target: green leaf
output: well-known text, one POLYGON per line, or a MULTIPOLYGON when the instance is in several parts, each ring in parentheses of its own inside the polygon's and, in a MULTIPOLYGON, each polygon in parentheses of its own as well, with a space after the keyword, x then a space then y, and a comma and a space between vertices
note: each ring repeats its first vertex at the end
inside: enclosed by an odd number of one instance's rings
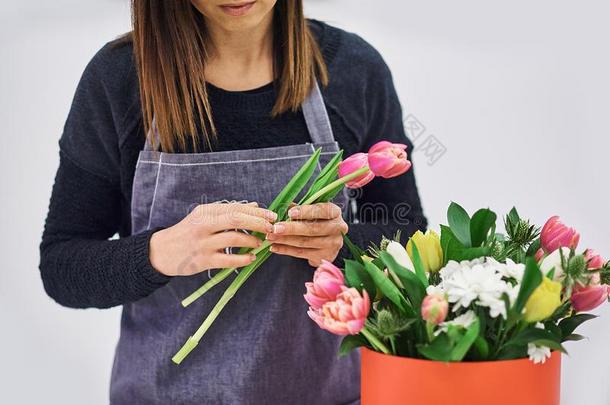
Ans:
POLYGON ((300 204, 308 198, 336 179, 338 175, 338 166, 342 160, 343 152, 342 150, 335 154, 331 160, 327 163, 318 175, 314 180, 308 191, 298 204, 300 204))
POLYGON ((428 287, 429 284, 425 269, 418 249, 414 240, 412 240, 412 246, 413 262, 415 273, 424 286, 424 287, 428 287))
POLYGON ((508 214, 508 218, 512 223, 516 223, 520 221, 520 217, 515 207, 513 207, 508 214))
POLYGON ((513 308, 517 315, 521 315, 527 301, 536 288, 541 284, 543 277, 535 259, 529 257, 526 261, 526 266, 518 295, 513 308))
POLYGON ((540 238, 536 238, 530 245, 527 250, 526 255, 529 256, 534 256, 541 246, 541 242, 540 238))
POLYGON ((398 288, 383 272, 372 263, 365 261, 364 264, 366 270, 383 296, 393 303, 397 308, 406 313, 413 312, 398 288))
POLYGON ((375 285, 371 277, 363 265, 363 264, 353 260, 345 260, 345 277, 348 287, 353 287, 357 289, 361 292, 364 288, 372 299, 375 297, 376 293, 375 285))
POLYGON ((470 233, 472 245, 473 247, 481 246, 487 239, 490 232, 494 227, 498 216, 492 211, 488 209, 479 209, 473 216, 470 222, 470 233))
POLYGON ((557 341, 561 341, 562 337, 562 332, 558 325, 556 325, 554 321, 550 321, 548 320, 544 322, 544 326, 546 330, 550 332, 555 336, 555 340, 557 341))
POLYGON ((457 238, 454 234, 451 228, 441 224, 441 245, 444 256, 444 265, 451 260, 457 261, 470 260, 490 255, 491 249, 486 246, 466 248, 457 238))
POLYGON ((598 317, 592 314, 580 313, 582 314, 577 314, 572 316, 568 318, 565 318, 559 322, 559 327, 562 333, 562 339, 564 340, 575 331, 578 326, 587 321, 598 317))
POLYGON ((333 199, 344 189, 345 185, 343 184, 339 184, 333 188, 330 189, 316 199, 316 203, 327 202, 332 200, 333 199))
POLYGON ((353 350, 358 347, 367 346, 368 344, 367 340, 363 336, 359 335, 347 335, 342 341, 340 345, 339 350, 338 356, 340 357, 344 356, 348 354, 353 350))
POLYGON ((461 253, 465 248, 463 244, 456 237, 450 227, 445 225, 441 225, 441 245, 444 255, 444 259, 443 261, 445 265, 451 260, 458 260, 461 253))
POLYGON ((470 228, 470 218, 467 212, 461 206, 454 202, 452 202, 448 208, 447 217, 449 225, 453 233, 462 244, 466 247, 472 247, 470 228))
POLYGON ((478 359, 481 360, 487 360, 489 356, 489 345, 487 341, 483 336, 479 335, 475 340, 474 345, 478 355, 478 359))
POLYGON ((352 242, 347 235, 348 234, 343 234, 343 240, 354 260, 357 261, 362 264, 363 262, 362 256, 366 253, 359 247, 352 242))
POLYGON ((314 172, 319 160, 321 149, 317 149, 301 168, 296 173, 276 197, 270 205, 268 209, 277 213, 280 220, 284 218, 290 205, 302 190, 306 186, 314 172))
POLYGON ((451 360, 452 346, 449 337, 445 334, 441 334, 434 339, 430 344, 420 344, 416 345, 418 351, 421 355, 430 360, 447 362, 451 360))
POLYGON ((451 361, 460 361, 464 358, 479 335, 480 329, 480 322, 477 318, 469 327, 466 332, 456 343, 451 352, 450 357, 451 361))
POLYGON ((497 360, 502 360, 517 359, 524 358, 528 357, 527 350, 527 345, 522 346, 509 346, 505 347, 500 351, 496 357, 497 360))
POLYGON ((504 346, 510 346, 514 345, 521 346, 527 346, 528 343, 533 343, 536 341, 552 341, 556 343, 560 343, 555 335, 551 332, 544 329, 537 328, 532 326, 518 333, 512 338, 505 343, 504 346))
POLYGON ((456 251, 454 257, 452 260, 460 261, 467 260, 472 260, 477 258, 489 256, 491 251, 490 247, 484 246, 480 247, 465 248, 460 251, 456 251))
POLYGON ((579 341, 585 339, 586 339, 586 337, 579 334, 570 334, 563 339, 563 341, 579 341))
POLYGON ((566 349, 559 343, 553 340, 543 339, 538 339, 540 340, 535 340, 528 343, 536 344, 534 345, 538 346, 542 346, 550 348, 552 350, 559 351, 563 353, 567 353, 566 349))
POLYGON ((394 272, 398 276, 402 283, 409 299, 413 306, 413 308, 417 314, 419 314, 421 303, 426 294, 426 289, 419 278, 414 273, 398 264, 392 256, 385 251, 380 252, 380 257, 387 268, 394 272))

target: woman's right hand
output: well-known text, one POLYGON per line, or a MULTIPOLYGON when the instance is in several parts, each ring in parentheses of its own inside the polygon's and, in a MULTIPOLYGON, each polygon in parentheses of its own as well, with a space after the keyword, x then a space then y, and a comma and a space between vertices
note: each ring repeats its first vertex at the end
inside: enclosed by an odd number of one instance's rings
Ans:
POLYGON ((239 248, 244 247, 255 248, 261 245, 262 241, 256 237, 241 231, 242 230, 265 233, 273 232, 273 223, 277 219, 277 215, 271 211, 261 208, 255 203, 231 203, 227 204, 217 203, 199 205, 179 223, 171 227, 159 231, 153 234, 150 241, 150 261, 153 267, 162 274, 169 276, 187 276, 199 273, 208 269, 240 267, 246 266, 256 259, 254 254, 226 254, 225 249, 229 247, 239 248))

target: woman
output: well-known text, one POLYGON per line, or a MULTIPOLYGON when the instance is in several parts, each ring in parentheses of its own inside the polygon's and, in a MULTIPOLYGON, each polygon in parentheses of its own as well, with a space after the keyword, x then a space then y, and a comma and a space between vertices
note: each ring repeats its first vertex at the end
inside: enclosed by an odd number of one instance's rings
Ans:
POLYGON ((425 225, 412 171, 395 179, 370 183, 348 204, 344 195, 330 204, 309 206, 291 211, 292 222, 276 223, 274 214, 264 209, 316 147, 323 147, 325 160, 341 147, 348 154, 366 150, 381 138, 407 144, 401 120, 401 110, 388 69, 377 52, 357 36, 303 17, 302 1, 133 0, 133 33, 102 48, 89 64, 81 80, 60 143, 60 161, 41 247, 41 273, 47 293, 60 304, 74 308, 123 306, 121 333, 115 356, 110 393, 112 404, 291 403, 345 404, 359 401, 359 359, 356 354, 337 359, 339 339, 320 330, 306 315, 303 286, 320 260, 337 260, 342 244, 341 234, 348 229, 341 212, 348 212, 350 236, 360 245, 401 229, 406 236, 425 225), (208 278, 207 269, 246 266, 253 257, 229 252, 227 248, 258 246, 259 239, 234 229, 264 232, 273 243, 273 255, 239 292, 196 349, 179 367, 169 360, 214 305, 230 279, 184 310, 178 302, 208 278), (118 232, 120 239, 108 240, 118 232))

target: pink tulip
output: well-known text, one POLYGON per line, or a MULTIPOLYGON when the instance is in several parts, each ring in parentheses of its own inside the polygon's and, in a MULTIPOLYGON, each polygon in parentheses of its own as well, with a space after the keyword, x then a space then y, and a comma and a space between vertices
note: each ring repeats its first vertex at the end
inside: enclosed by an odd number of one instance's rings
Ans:
POLYGON ((369 150, 368 157, 368 163, 371 170, 377 177, 390 178, 398 176, 404 173, 410 169, 412 164, 407 158, 406 150, 407 146, 403 144, 396 144, 386 141, 380 141, 372 146, 369 150))
POLYGON ((576 285, 572 294, 571 299, 572 305, 577 312, 584 312, 592 310, 596 308, 606 301, 609 293, 607 285, 593 285, 583 286, 576 285))
POLYGON ((585 258, 587 262, 587 266, 589 270, 597 270, 603 267, 605 263, 603 258, 593 250, 588 248, 585 252, 585 258))
POLYGON ((446 299, 440 295, 435 294, 431 295, 427 295, 422 302, 421 309, 421 314, 423 319, 428 322, 434 325, 438 325, 445 320, 448 312, 448 303, 446 299))
MULTIPOLYGON (((367 167, 369 163, 367 154, 363 153, 356 153, 341 162, 338 168, 338 174, 340 178, 348 175, 362 168, 367 167)), ((374 179, 375 174, 370 170, 360 176, 346 183, 346 187, 354 189, 362 187, 374 179)))
POLYGON ((370 299, 365 289, 361 295, 356 288, 342 287, 342 291, 336 298, 336 300, 327 302, 319 309, 309 308, 308 315, 317 323, 319 327, 332 333, 339 335, 357 334, 364 328, 365 322, 370 310, 370 299))
POLYGON ((572 228, 565 226, 560 220, 558 216, 553 216, 544 225, 541 232, 541 243, 542 247, 546 253, 551 253, 561 247, 567 247, 574 250, 578 245, 580 236, 578 232, 572 228))
POLYGON ((538 263, 539 262, 544 258, 545 254, 544 250, 541 248, 537 250, 535 254, 535 259, 538 263))
POLYGON ((327 301, 334 301, 344 286, 344 276, 341 270, 330 262, 323 260, 321 265, 315 270, 313 278, 313 282, 309 282, 305 283, 307 291, 304 298, 313 309, 320 309, 327 301))

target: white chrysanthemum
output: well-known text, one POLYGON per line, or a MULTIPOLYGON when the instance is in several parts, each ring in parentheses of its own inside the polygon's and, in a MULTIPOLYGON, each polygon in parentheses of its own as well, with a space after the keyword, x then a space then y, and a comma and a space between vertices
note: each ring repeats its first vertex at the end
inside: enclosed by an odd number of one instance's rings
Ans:
POLYGON ((520 288, 521 285, 519 284, 514 285, 508 284, 506 293, 507 293, 509 300, 510 305, 514 304, 517 298, 520 288))
POLYGON ((498 262, 492 258, 488 257, 474 260, 461 262, 451 261, 440 271, 441 283, 437 286, 428 289, 427 293, 441 292, 446 294, 450 303, 454 304, 452 310, 457 311, 462 308, 466 308, 473 304, 489 308, 490 316, 494 318, 501 316, 506 318, 506 305, 502 297, 506 292, 511 303, 515 300, 519 289, 518 285, 514 286, 503 279, 507 277, 512 277, 519 281, 521 280, 524 267, 511 261, 506 264, 498 262))
POLYGON ((529 342, 527 352, 530 360, 535 364, 541 364, 545 363, 546 359, 551 356, 551 352, 550 348, 543 346, 538 346, 529 342))
POLYGON ((466 260, 459 262, 451 260, 440 270, 440 275, 442 280, 446 279, 451 278, 454 272, 462 269, 465 267, 472 267, 478 264, 484 264, 484 258, 480 258, 469 261, 466 260))
POLYGON ((501 263, 490 257, 489 256, 485 262, 491 265, 506 278, 512 278, 518 282, 521 282, 522 280, 525 269, 525 265, 521 263, 516 263, 509 258, 506 261, 506 263, 501 263))
MULTIPOLYGON (((535 364, 541 364, 545 363, 546 359, 551 356, 551 352, 550 348, 543 346, 538 346, 532 343, 528 343, 528 355, 530 360, 535 364)), ((545 329, 544 323, 537 322, 535 327, 539 329, 545 329)))
POLYGON ((501 300, 502 293, 506 291, 506 282, 502 280, 502 275, 494 270, 492 267, 481 264, 477 264, 472 267, 465 266, 453 272, 451 276, 443 281, 443 286, 448 296, 448 301, 455 304, 453 308, 454 311, 470 306, 473 301, 477 301, 477 305, 486 306, 494 305, 496 300, 501 300))
POLYGON ((443 332, 447 332, 450 325, 457 327, 468 328, 474 323, 477 318, 475 312, 470 310, 452 320, 444 322, 439 324, 439 328, 435 331, 435 336, 443 332))
POLYGON ((445 292, 442 286, 443 285, 429 285, 426 289, 427 296, 428 295, 437 295, 444 296, 445 294, 445 292))

